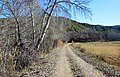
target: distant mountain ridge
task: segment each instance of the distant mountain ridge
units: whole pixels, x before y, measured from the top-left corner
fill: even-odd
[[[102,29],[103,27],[107,29],[110,28],[108,29],[113,29],[117,31],[120,31],[120,25],[118,24],[119,25],[107,26],[98,24],[98,25],[95,25],[87,23],[78,22],[74,20],[71,21],[81,24],[85,26],[91,27],[95,27],[96,26],[96,27],[101,26]]]
[[[120,25],[117,25],[113,26],[108,26],[106,27],[110,28],[120,31]]]

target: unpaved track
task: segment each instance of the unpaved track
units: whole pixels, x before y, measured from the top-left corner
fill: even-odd
[[[97,70],[91,65],[87,63],[82,59],[75,54],[71,49],[69,45],[69,44],[56,48],[51,54],[49,54],[47,61],[46,59],[47,63],[46,64],[36,65],[37,70],[37,72],[35,68],[32,69],[36,71],[32,71],[32,73],[28,71],[27,74],[28,75],[21,75],[21,77],[79,77],[81,76],[74,76],[73,68],[72,71],[70,65],[73,64],[75,63],[72,63],[70,64],[68,55],[70,56],[70,58],[74,60],[76,64],[74,64],[80,67],[78,67],[82,72],[82,74],[86,75],[81,77],[105,77],[102,73],[103,72],[101,72]]]
[[[54,74],[53,73],[53,77],[73,77],[73,74],[70,68],[70,63],[69,65],[68,59],[66,55],[67,51],[66,53],[65,46],[62,47],[60,47],[58,51],[59,55],[59,58],[56,66],[56,70]]]
[[[65,45],[66,50],[68,53],[76,62],[80,67],[81,71],[85,74],[85,77],[107,77],[104,75],[102,75],[104,74],[93,67],[93,66],[87,63],[82,59],[75,54],[70,48],[69,45]]]
[[[65,55],[69,54],[72,58],[72,59],[76,61],[77,65],[80,66],[81,71],[85,74],[85,77],[106,77],[101,73],[103,72],[101,72],[96,69],[91,65],[87,63],[82,59],[75,54],[70,48],[69,44],[68,44],[66,45],[65,45],[61,47],[58,49],[59,55],[59,61],[57,63],[56,67],[56,71],[53,77],[73,77],[73,74],[70,68],[70,63],[69,65],[68,57]]]

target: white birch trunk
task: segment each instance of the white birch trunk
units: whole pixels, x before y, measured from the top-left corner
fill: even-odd
[[[46,34],[46,32],[49,26],[52,14],[56,4],[57,0],[55,0],[50,12],[50,13],[45,24],[45,27],[44,27],[41,35],[37,42],[36,46],[35,47],[36,50],[39,50],[40,46],[43,41],[44,38]]]

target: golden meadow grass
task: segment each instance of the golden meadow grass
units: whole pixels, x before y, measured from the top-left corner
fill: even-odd
[[[117,42],[96,42],[82,43],[77,43],[77,46],[81,46],[80,47],[85,49],[87,53],[88,52],[93,53],[100,56],[104,58],[106,62],[107,62],[114,65],[120,66],[120,42],[116,41]]]

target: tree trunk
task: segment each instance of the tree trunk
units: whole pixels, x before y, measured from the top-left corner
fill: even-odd
[[[51,17],[56,4],[57,0],[55,0],[54,4],[53,5],[49,15],[45,24],[45,28],[44,26],[42,33],[35,46],[35,50],[39,50],[40,46],[41,42],[42,43],[46,33],[47,29],[48,29]],[[44,22],[43,21],[43,23],[44,23]]]
[[[12,14],[15,20],[16,24],[16,30],[17,34],[16,32],[17,44],[20,45],[21,44],[20,33],[20,27],[18,19],[18,16],[15,15],[15,13],[10,5],[10,3],[6,0],[5,3]],[[16,9],[15,11],[17,11]]]
[[[16,22],[16,30],[17,34],[16,32],[17,40],[18,45],[22,44],[21,43],[20,34],[20,28],[18,20],[16,17],[14,17]]]
[[[33,45],[35,41],[34,35],[35,36],[34,34],[35,32],[34,28],[35,24],[34,16],[33,11],[33,9],[31,14],[32,26],[32,35]]]

